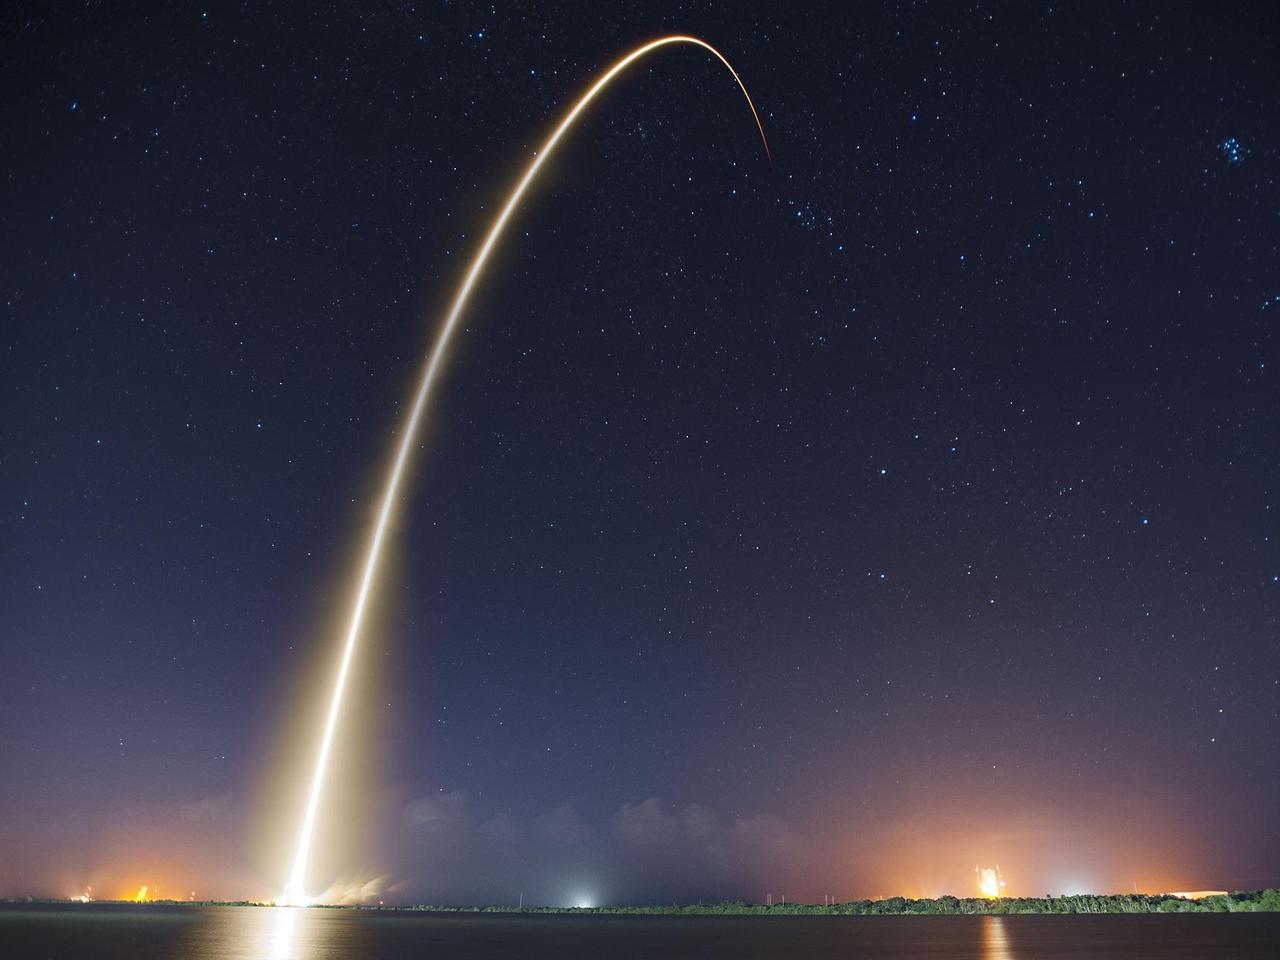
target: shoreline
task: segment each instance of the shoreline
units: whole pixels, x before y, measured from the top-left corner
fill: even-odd
[[[1261,913],[1280,912],[1280,889],[1270,888],[1189,899],[1172,894],[1123,894],[1046,897],[957,898],[949,896],[917,899],[894,897],[878,900],[856,900],[832,904],[786,903],[768,905],[734,901],[715,903],[582,907],[494,905],[489,906],[422,904],[395,905],[373,904],[312,904],[313,909],[403,913],[540,916],[799,916],[804,917],[1081,915],[1119,915]],[[25,897],[0,898],[0,907],[43,906],[126,909],[208,907],[275,907],[271,902],[212,900],[159,900],[140,902],[125,900],[89,900]]]

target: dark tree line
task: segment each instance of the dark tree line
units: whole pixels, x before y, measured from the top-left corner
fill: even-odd
[[[1280,890],[1272,889],[1236,892],[1190,900],[1167,894],[1127,894],[1030,897],[1004,897],[996,899],[944,897],[917,899],[895,897],[879,900],[858,900],[828,905],[800,903],[764,905],[738,901],[708,904],[673,904],[579,908],[551,907],[448,907],[420,905],[408,909],[447,912],[496,912],[653,915],[858,916],[929,915],[1101,914],[1174,913],[1223,913],[1280,911]]]

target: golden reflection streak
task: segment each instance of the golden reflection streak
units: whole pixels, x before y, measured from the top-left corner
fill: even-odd
[[[300,919],[304,911],[297,907],[259,908],[269,910],[272,914],[267,930],[266,945],[263,955],[267,960],[293,960],[295,953],[295,939]]]
[[[469,266],[458,289],[429,356],[387,480],[374,532],[367,552],[329,708],[292,865],[280,903],[302,905],[308,902],[304,887],[321,792],[350,667],[360,635],[365,610],[378,567],[382,546],[393,512],[401,479],[433,384],[442,365],[448,346],[468,299],[516,207],[539,171],[583,111],[620,73],[652,51],[673,44],[693,44],[711,53],[728,69],[746,99],[755,120],[766,154],[772,164],[771,152],[757,110],[737,72],[717,49],[695,36],[671,35],[648,42],[618,60],[581,96],[542,145],[514,187]]]
[[[987,915],[982,918],[982,960],[1017,960],[1006,928],[1003,917]]]

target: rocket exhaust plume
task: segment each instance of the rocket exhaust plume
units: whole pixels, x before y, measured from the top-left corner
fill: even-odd
[[[1005,882],[998,865],[993,869],[979,866],[975,867],[979,896],[992,899],[1003,897],[1005,893]]]
[[[690,44],[706,50],[726,67],[749,105],[770,165],[773,160],[760,118],[743,82],[726,58],[710,44],[694,36],[672,35],[655,39],[631,51],[609,67],[579,99],[575,102],[534,155],[506,199],[456,291],[427,359],[389,472],[360,578],[299,833],[292,867],[279,903],[305,906],[309,901],[304,887],[327,766],[353,656],[358,646],[367,602],[378,571],[380,556],[410,451],[413,446],[431,389],[443,364],[449,344],[474,287],[479,282],[491,254],[527,189],[580,115],[626,69],[655,50],[672,44]]]

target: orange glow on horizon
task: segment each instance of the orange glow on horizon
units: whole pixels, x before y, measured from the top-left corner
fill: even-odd
[[[150,903],[167,902],[194,902],[196,898],[195,890],[190,890],[185,894],[165,894],[161,887],[148,883],[133,887],[131,883],[122,894],[113,898],[108,896],[105,902]],[[71,895],[68,899],[74,902],[89,903],[98,899],[93,892],[93,888],[89,886],[84,893]]]

